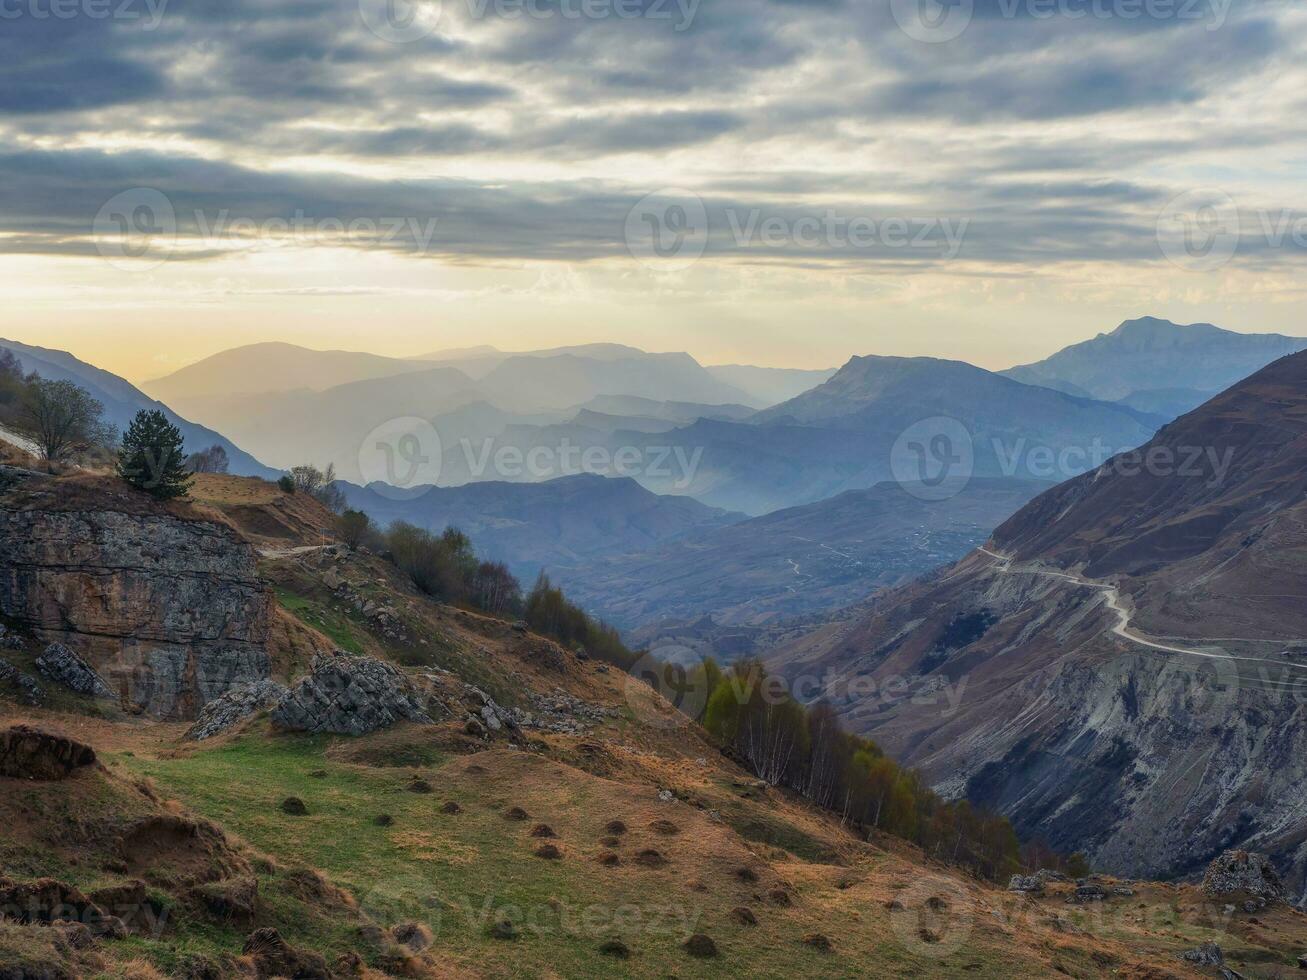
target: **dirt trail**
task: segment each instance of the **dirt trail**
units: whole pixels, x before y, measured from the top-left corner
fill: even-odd
[[[1307,671],[1307,667],[1278,659],[1241,656],[1164,643],[1144,636],[1130,627],[1132,614],[1123,603],[1119,589],[1111,583],[1090,579],[1076,574],[1053,570],[1031,564],[1015,566],[1012,558],[980,546],[980,552],[996,560],[998,570],[1005,574],[1031,574],[1060,579],[1080,587],[1091,588],[1104,593],[1107,607],[1117,616],[1117,622],[1112,631],[1115,635],[1142,646],[1164,652],[1219,661],[1269,664],[1282,668]],[[1307,673],[1303,673],[1293,682],[1307,681]],[[1216,645],[1214,637],[1209,643]]]

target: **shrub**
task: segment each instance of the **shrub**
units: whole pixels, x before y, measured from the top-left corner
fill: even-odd
[[[296,493],[296,484],[293,478],[289,475],[283,475],[277,481],[277,485],[281,491],[288,494],[292,494]]]

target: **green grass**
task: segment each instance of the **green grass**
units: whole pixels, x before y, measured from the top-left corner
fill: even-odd
[[[685,978],[749,975],[771,977],[864,975],[852,956],[825,957],[799,945],[795,922],[782,933],[735,926],[721,900],[698,894],[688,886],[699,870],[677,867],[654,876],[615,875],[588,856],[611,814],[581,780],[570,787],[564,804],[569,815],[582,815],[584,839],[562,841],[566,859],[552,863],[533,858],[528,824],[506,822],[501,815],[512,788],[472,786],[459,768],[410,770],[335,763],[328,755],[332,738],[278,735],[259,730],[184,758],[118,757],[121,764],[153,779],[160,788],[285,864],[317,867],[358,898],[363,909],[385,924],[414,919],[432,926],[439,948],[467,958],[490,976],[641,977],[674,975]],[[331,956],[360,945],[339,923],[294,921],[299,904],[277,911],[277,876],[263,877],[263,894],[274,915],[285,919],[286,936]],[[724,951],[721,960],[695,961],[679,949],[688,929],[709,931]],[[492,939],[486,932],[500,911],[508,909],[523,932],[513,943]],[[637,954],[625,963],[598,954],[601,941],[619,935]],[[282,814],[277,805],[288,795],[304,799],[310,815],[297,818]],[[436,788],[430,796],[411,793],[405,788],[417,770]],[[457,801],[465,812],[451,817],[438,812],[445,800]],[[228,941],[218,934],[191,940],[200,949]],[[613,924],[618,912],[640,918],[637,928]],[[393,827],[378,827],[373,819],[382,812],[395,818]],[[325,779],[309,775],[325,769]]]
[[[353,654],[360,654],[365,651],[355,631],[356,625],[351,618],[312,599],[277,588],[276,595],[281,606],[305,623],[326,635],[341,649]]]

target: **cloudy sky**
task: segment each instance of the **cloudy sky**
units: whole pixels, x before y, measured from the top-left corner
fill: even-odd
[[[0,336],[64,349],[139,381],[229,346],[268,338],[402,355],[485,342],[516,349],[604,339],[696,354],[701,360],[815,367],[840,363],[853,353],[918,353],[965,358],[994,368],[1033,359],[1140,314],[1209,321],[1237,330],[1306,333],[1302,264],[1307,244],[1307,5],[1289,0],[720,0],[29,0],[0,0]]]

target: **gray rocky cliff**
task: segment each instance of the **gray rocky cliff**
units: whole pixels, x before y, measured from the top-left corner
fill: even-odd
[[[60,482],[33,475],[23,478],[19,494],[0,486],[0,610],[42,641],[64,643],[101,675],[126,708],[164,718],[193,718],[203,705],[231,689],[269,676],[269,656],[265,648],[272,598],[257,577],[255,552],[231,529],[219,523],[179,517],[161,508],[99,509],[95,494],[85,494],[86,506],[75,506],[61,496]],[[48,508],[39,503],[43,496],[52,500]]]

